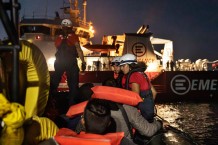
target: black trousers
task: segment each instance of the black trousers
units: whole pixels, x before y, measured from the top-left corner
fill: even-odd
[[[78,94],[79,84],[79,69],[76,60],[65,60],[65,61],[58,59],[57,58],[54,64],[55,71],[51,78],[51,92],[56,92],[60,82],[63,74],[66,72],[67,79],[67,83],[69,88],[69,95],[68,97],[69,101],[69,105],[75,104],[76,97],[78,97],[79,93]]]

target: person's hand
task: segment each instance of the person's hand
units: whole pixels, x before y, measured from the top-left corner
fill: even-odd
[[[164,130],[168,130],[168,128],[170,125],[170,123],[168,121],[164,120],[162,120],[162,126]]]

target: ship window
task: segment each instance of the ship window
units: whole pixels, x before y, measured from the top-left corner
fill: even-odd
[[[89,33],[88,32],[84,32],[83,35],[83,37],[89,39],[90,37]]]
[[[80,30],[78,34],[79,37],[83,37],[84,38],[89,39],[90,37],[89,33],[84,31]]]
[[[25,33],[42,33],[48,35],[50,35],[50,28],[49,27],[41,26],[21,26],[20,30],[21,34],[21,36]]]

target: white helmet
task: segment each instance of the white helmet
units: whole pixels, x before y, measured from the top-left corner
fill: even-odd
[[[71,20],[67,19],[63,19],[61,23],[62,27],[72,27],[72,23]]]
[[[120,62],[120,58],[121,58],[119,55],[118,57],[114,57],[111,63],[111,66],[115,66],[114,65],[118,66]]]
[[[127,54],[123,55],[120,59],[120,64],[119,65],[129,64],[133,63],[137,64],[137,60],[135,55],[131,54]]]

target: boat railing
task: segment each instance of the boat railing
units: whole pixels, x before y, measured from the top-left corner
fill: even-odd
[[[21,17],[21,20],[26,19],[48,19],[53,20],[54,18],[54,16],[38,15],[31,15],[33,16],[29,15],[25,15]]]
[[[205,64],[206,63],[210,64],[214,64],[218,63],[218,60],[214,60],[216,61],[208,61],[203,63]]]
[[[213,61],[213,63],[218,63],[218,60],[214,60],[216,61]]]
[[[208,65],[211,65],[211,70],[217,69],[218,65],[218,60],[214,60],[216,61],[207,61],[202,63],[202,67],[205,68],[209,69],[207,68],[209,68]]]
[[[31,15],[26,15],[22,17],[21,20],[28,19],[42,19],[55,20],[55,18],[50,16],[41,15],[37,15],[29,16]],[[92,22],[84,22],[82,19],[78,19],[79,26],[81,26],[87,29],[91,28],[89,27],[92,26]]]
[[[49,41],[47,42],[52,41],[54,41],[56,37],[57,36],[52,36],[47,34],[41,33],[26,33],[20,38],[24,39],[28,39],[26,40],[31,39],[36,40],[34,39],[38,40]]]

